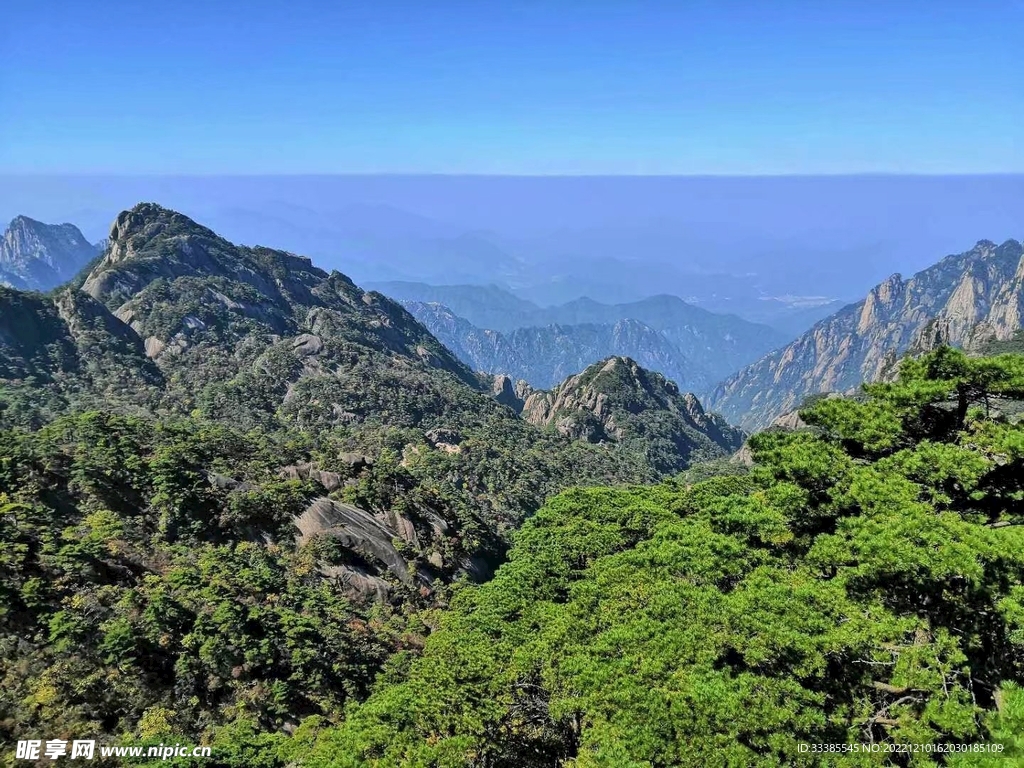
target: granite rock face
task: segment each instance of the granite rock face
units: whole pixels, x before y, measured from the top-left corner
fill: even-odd
[[[83,234],[72,224],[49,225],[24,216],[19,216],[12,220],[0,241],[0,284],[24,290],[47,291],[70,280],[99,254],[99,247],[88,242]]]
[[[744,438],[742,431],[733,427],[716,414],[706,412],[694,395],[680,392],[678,386],[659,374],[646,370],[631,358],[615,356],[599,362],[568,378],[550,390],[522,391],[525,396],[519,409],[524,419],[533,424],[553,428],[565,436],[593,443],[608,442],[629,442],[643,447],[654,464],[668,472],[680,469],[697,460],[724,456],[739,448]]]
[[[894,376],[901,356],[925,351],[943,343],[971,350],[989,341],[1011,339],[1020,327],[1024,309],[1024,245],[1012,239],[1000,245],[984,240],[965,253],[950,256],[906,280],[896,273],[877,286],[860,302],[848,306],[820,322],[791,343],[771,353],[720,383],[708,399],[710,406],[747,430],[762,429],[780,415],[798,408],[806,397],[815,393],[848,392],[864,383]]]
[[[628,318],[606,323],[557,324],[523,327],[504,332],[478,328],[441,304],[406,301],[403,305],[465,363],[476,370],[491,374],[506,375],[514,380],[522,380],[537,388],[549,388],[594,363],[612,356],[631,357],[644,367],[662,374],[686,388],[697,390],[705,389],[709,383],[704,367],[694,364],[662,333],[638,320]]]

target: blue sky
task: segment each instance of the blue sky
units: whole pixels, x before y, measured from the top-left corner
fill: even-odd
[[[262,1],[6,0],[0,32],[0,173],[356,173],[665,174],[978,173],[1024,172],[1024,70],[1020,50],[1024,0],[965,3],[961,1],[669,2],[574,0],[539,2],[333,2],[325,0]]]

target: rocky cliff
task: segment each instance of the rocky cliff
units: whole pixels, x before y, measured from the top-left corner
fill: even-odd
[[[640,321],[628,318],[606,323],[557,324],[519,328],[504,332],[479,328],[439,303],[402,302],[406,308],[465,363],[476,370],[492,374],[504,374],[527,381],[536,388],[549,388],[594,363],[612,356],[626,356],[634,359],[645,368],[659,372],[685,389],[704,390],[709,383],[703,367],[692,363],[661,333]]]
[[[563,435],[593,443],[610,442],[630,445],[644,452],[650,462],[664,473],[678,471],[694,461],[719,457],[739,448],[744,434],[716,414],[706,412],[693,394],[680,392],[679,387],[659,374],[646,370],[630,358],[617,356],[599,362],[568,378],[550,390],[535,391],[521,383],[511,392],[509,379],[503,379],[501,389],[506,399],[513,396],[519,400],[522,417],[529,423],[553,428]]]
[[[70,224],[51,225],[36,221],[25,216],[19,216],[12,220],[0,241],[0,284],[25,290],[47,291],[71,279],[99,254],[99,249],[88,241],[76,227]]]
[[[807,395],[824,392],[848,392],[864,382],[892,376],[902,354],[928,350],[941,342],[970,349],[994,339],[1010,339],[1021,326],[1024,304],[1024,246],[1012,239],[1000,245],[983,240],[968,252],[950,256],[906,280],[896,273],[873,289],[864,300],[846,307],[817,324],[793,342],[769,354],[721,383],[709,397],[709,405],[746,429],[762,428],[780,415],[797,408]]]

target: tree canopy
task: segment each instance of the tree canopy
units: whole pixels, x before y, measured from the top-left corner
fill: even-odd
[[[611,767],[932,764],[972,765],[1023,757],[1024,585],[1024,425],[1003,409],[1024,395],[1024,357],[974,358],[944,349],[904,364],[899,382],[867,386],[864,398],[819,400],[802,414],[808,430],[763,432],[750,440],[756,464],[750,473],[652,487],[576,490],[555,497],[516,534],[508,561],[489,584],[461,590],[420,656],[400,655],[390,662],[367,702],[350,705],[340,726],[307,720],[291,744],[307,768],[363,766]],[[1004,753],[943,756],[884,752],[884,746],[903,744],[999,743]],[[879,744],[878,750],[816,755],[800,745]]]

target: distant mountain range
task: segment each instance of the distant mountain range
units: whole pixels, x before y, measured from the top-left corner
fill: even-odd
[[[22,216],[17,216],[11,222],[0,241],[0,284],[25,290],[47,291],[71,279],[100,253],[100,246],[89,243],[79,229],[71,224],[50,225]]]
[[[599,360],[614,356],[631,357],[646,368],[660,373],[690,391],[703,391],[710,383],[702,369],[694,365],[661,333],[637,320],[625,319],[612,323],[584,323],[573,325],[553,325],[518,328],[504,333],[476,327],[441,304],[407,301],[402,304],[461,360],[476,370],[509,376],[527,381],[534,387],[548,388]]]
[[[409,282],[374,284],[374,288],[401,301],[469,365],[493,373],[508,373],[525,378],[538,387],[549,385],[566,371],[579,370],[579,362],[589,364],[610,355],[629,355],[687,387],[699,388],[719,380],[786,342],[790,337],[771,328],[730,315],[720,315],[693,306],[674,296],[655,296],[638,302],[610,305],[584,298],[558,306],[543,308],[520,299],[494,286],[434,286]]]
[[[1024,212],[1024,175],[1002,174],[989,176],[651,177],[305,176],[131,176],[4,177],[0,182],[0,212],[8,219],[23,212],[43,221],[73,221],[94,241],[103,235],[115,213],[140,199],[158,199],[204,223],[237,243],[278,245],[311,257],[324,268],[337,268],[362,285],[382,280],[503,285],[520,297],[542,305],[560,304],[585,295],[609,305],[633,301],[658,293],[669,293],[710,311],[731,313],[796,334],[840,307],[833,307],[798,329],[778,315],[802,312],[810,296],[855,300],[892,271],[916,272],[935,260],[935,255],[965,250],[983,232],[998,240],[1014,235]]]
[[[473,372],[398,303],[378,293],[362,291],[344,274],[317,269],[309,259],[269,248],[237,246],[181,214],[153,204],[141,204],[117,216],[104,255],[70,284],[46,294],[0,286],[0,422],[39,426],[64,414],[93,410],[108,414],[168,415],[244,429],[333,436],[330,450],[280,471],[336,490],[347,476],[350,487],[373,480],[359,475],[383,452],[421,458],[426,490],[410,507],[367,499],[360,508],[320,497],[296,523],[306,537],[326,531],[343,542],[353,561],[331,567],[346,591],[363,596],[385,593],[398,580],[417,587],[461,573],[481,573],[481,560],[498,556],[503,529],[517,522],[556,489],[588,480],[639,482],[681,470],[697,459],[720,457],[737,448],[741,433],[712,416],[672,383],[623,357],[556,386],[551,393],[505,387]],[[524,484],[514,499],[489,496],[489,478],[510,468]],[[472,526],[472,547],[453,544],[452,531]],[[200,476],[231,489],[235,480],[205,469]],[[435,483],[444,485],[459,500],[440,504]],[[400,553],[392,543],[400,538],[409,546]]]
[[[539,305],[521,298],[498,286],[465,284],[449,285],[433,285],[420,282],[389,281],[367,283],[366,287],[389,296],[399,301],[442,305],[454,314],[479,328],[504,332],[537,324],[537,320],[544,311]]]
[[[1010,340],[1021,327],[1024,316],[1024,246],[1014,239],[1000,245],[984,240],[967,252],[950,256],[906,280],[896,273],[870,291],[864,300],[850,305],[817,324],[795,340],[729,377],[716,388],[709,400],[709,406],[748,430],[767,426],[775,418],[799,406],[808,395],[824,392],[846,392],[865,382],[893,375],[900,355],[921,352],[942,343],[973,349],[993,340]]]

